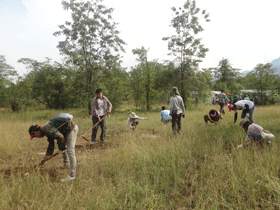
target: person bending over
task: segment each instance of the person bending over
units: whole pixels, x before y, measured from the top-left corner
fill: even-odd
[[[57,141],[59,151],[63,154],[63,163],[58,167],[61,168],[70,167],[69,174],[61,181],[67,181],[75,179],[76,168],[75,145],[78,132],[78,127],[74,121],[72,115],[66,113],[62,113],[55,116],[42,126],[38,125],[33,125],[29,128],[29,132],[31,139],[36,138],[42,138],[46,136],[49,143],[46,153],[45,157],[41,160],[41,164],[44,164],[48,158],[52,156],[55,148],[54,139],[58,140]]]
[[[208,124],[208,121],[212,122],[210,123],[215,123],[215,125],[217,125],[219,120],[222,119],[223,119],[223,117],[220,113],[219,111],[212,109],[214,110],[210,110],[208,114],[209,115],[205,115],[204,118],[206,124]]]
[[[237,110],[243,110],[241,116],[242,120],[243,119],[247,116],[252,123],[254,122],[253,119],[254,107],[255,107],[253,102],[248,100],[240,100],[233,104],[228,105],[229,111],[234,110],[235,113],[234,118],[234,124],[236,123],[238,116]]]
[[[172,118],[170,114],[170,110],[166,110],[165,106],[163,106],[162,109],[161,113],[160,111],[161,121],[164,123],[169,123],[167,122],[171,121]]]

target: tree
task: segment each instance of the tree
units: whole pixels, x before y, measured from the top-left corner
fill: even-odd
[[[83,100],[87,100],[92,97],[94,88],[96,88],[96,84],[102,76],[103,72],[106,70],[104,65],[107,60],[113,56],[112,51],[119,52],[119,50],[124,51],[123,45],[126,43],[119,37],[119,32],[116,28],[117,24],[113,20],[112,15],[113,9],[105,6],[101,4],[102,0],[89,0],[84,2],[75,0],[71,0],[67,1],[62,1],[63,8],[66,10],[70,10],[72,15],[72,22],[66,21],[64,25],[59,25],[60,31],[54,32],[54,36],[65,35],[65,40],[59,42],[58,46],[60,53],[68,58],[68,62],[77,67],[77,71],[81,72],[83,76],[81,79],[80,84],[84,84],[83,88],[87,94],[87,97]]]
[[[187,88],[191,82],[191,78],[194,74],[194,69],[198,64],[205,57],[208,50],[203,44],[201,44],[202,39],[197,37],[198,33],[202,32],[203,29],[199,22],[200,19],[204,20],[209,23],[209,14],[205,10],[201,11],[196,5],[195,0],[187,0],[187,1],[182,8],[176,9],[174,6],[172,9],[174,17],[171,21],[171,27],[175,28],[176,34],[169,37],[164,37],[163,40],[168,42],[168,48],[171,52],[169,55],[175,56],[175,62],[179,68],[181,73],[180,78],[180,86],[179,88],[183,99],[186,103],[186,92],[191,90]]]
[[[4,55],[0,55],[0,106],[6,106],[8,102],[8,97],[9,97],[7,89],[8,88],[12,85],[12,80],[14,76],[17,76],[17,73],[12,66],[6,63],[6,60]]]
[[[264,104],[266,104],[266,100],[262,100],[266,97],[267,91],[273,91],[274,88],[275,90],[275,82],[277,79],[276,75],[273,73],[275,73],[275,69],[273,68],[271,63],[266,63],[268,64],[258,64],[253,71],[248,73],[246,76],[246,77],[248,80],[250,85],[253,89],[257,89],[260,96],[260,100],[263,101]]]
[[[150,99],[152,90],[152,86],[154,81],[154,72],[153,70],[155,66],[154,67],[154,63],[150,62],[148,62],[147,55],[149,49],[147,50],[143,47],[141,48],[137,48],[132,50],[132,51],[134,55],[138,55],[137,61],[141,63],[138,65],[138,69],[140,70],[142,74],[143,84],[145,88],[145,91],[146,107],[148,111],[150,108]]]
[[[232,93],[241,91],[240,90],[240,89],[242,86],[236,82],[236,79],[239,74],[240,69],[234,68],[233,68],[228,59],[222,58],[222,59],[219,63],[217,68],[210,68],[213,70],[215,79],[215,83],[214,88],[216,90],[227,89]]]

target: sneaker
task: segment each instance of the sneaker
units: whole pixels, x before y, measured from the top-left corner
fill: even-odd
[[[59,169],[61,169],[70,168],[70,164],[68,164],[70,163],[66,164],[63,163],[59,165],[58,168]]]
[[[91,141],[90,145],[91,143],[91,145],[95,143],[95,141]]]
[[[75,179],[75,177],[72,177],[68,174],[65,178],[61,180],[63,182],[70,181]]]

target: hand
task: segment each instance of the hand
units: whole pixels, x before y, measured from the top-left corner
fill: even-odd
[[[185,118],[185,113],[184,114],[183,112],[182,117]]]
[[[99,116],[98,119],[99,123],[101,120]]]
[[[49,155],[45,155],[43,159],[41,159],[40,164],[41,165],[45,164],[47,161],[47,160],[50,156]]]
[[[112,112],[110,110],[106,113],[110,114]]]
[[[242,147],[242,143],[240,146],[239,144],[237,148],[241,148]]]
[[[249,113],[246,113],[246,117],[250,118],[248,117],[250,117]]]
[[[144,119],[147,120],[148,120],[148,118]]]

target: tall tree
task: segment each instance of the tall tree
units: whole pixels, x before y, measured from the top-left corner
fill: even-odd
[[[67,1],[62,1],[63,8],[66,10],[70,10],[72,15],[72,22],[66,21],[64,25],[59,25],[60,31],[54,32],[54,36],[65,35],[65,41],[60,41],[57,47],[59,48],[61,54],[67,56],[69,62],[78,68],[78,71],[83,72],[83,77],[80,83],[85,85],[83,88],[88,95],[87,101],[93,95],[93,91],[98,81],[102,76],[102,73],[106,70],[104,64],[110,58],[114,52],[124,51],[123,45],[126,43],[119,37],[119,32],[116,28],[117,26],[112,17],[113,9],[105,6],[101,4],[102,0],[90,0],[86,1],[71,0]]]
[[[178,9],[172,6],[172,10],[174,18],[171,21],[171,27],[175,28],[176,34],[168,37],[164,37],[163,40],[168,42],[168,48],[171,52],[169,55],[175,56],[175,61],[179,68],[181,73],[180,78],[180,89],[183,100],[186,101],[186,91],[190,91],[188,88],[191,82],[191,78],[194,74],[194,69],[198,64],[205,57],[208,50],[203,44],[201,44],[202,39],[198,37],[198,33],[202,32],[203,29],[199,22],[200,20],[204,20],[209,23],[209,14],[205,10],[201,11],[196,5],[195,0],[188,0],[183,6],[183,8],[179,7]]]
[[[260,97],[260,98],[264,105],[266,104],[266,101],[262,99],[264,99],[267,93],[267,91],[273,91],[274,88],[275,90],[275,82],[277,79],[276,75],[273,73],[275,73],[275,69],[273,68],[271,63],[266,63],[268,64],[259,64],[255,67],[254,71],[248,73],[246,76],[249,82],[251,87],[258,90]]]
[[[215,79],[215,83],[214,88],[215,90],[228,89],[231,93],[238,92],[239,92],[239,90],[242,86],[236,82],[236,78],[238,77],[240,69],[235,68],[234,69],[230,63],[229,59],[222,58],[222,59],[219,63],[217,68],[210,68],[213,70]]]

